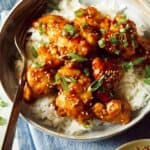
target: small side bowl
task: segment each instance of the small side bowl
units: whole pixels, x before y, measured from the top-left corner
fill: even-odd
[[[140,150],[141,149],[142,150],[147,147],[150,149],[150,139],[138,139],[140,140],[135,140],[122,145],[115,150]]]

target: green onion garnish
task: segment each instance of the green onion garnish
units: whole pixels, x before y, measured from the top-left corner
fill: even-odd
[[[120,55],[121,51],[120,50],[116,50],[113,52],[117,55]]]
[[[102,85],[103,83],[104,75],[98,80],[93,81],[91,85],[89,86],[88,91],[93,92],[97,91]]]
[[[41,68],[45,65],[44,64],[39,62],[35,62],[32,64],[32,68]]]
[[[32,46],[31,50],[32,56],[35,58],[39,57],[38,56],[38,54],[34,46],[33,48]]]
[[[2,126],[6,124],[6,119],[0,116],[0,126]]]
[[[127,16],[124,14],[123,14],[119,16],[118,17],[116,20],[118,23],[119,24],[125,24],[127,21]]]
[[[141,57],[139,58],[138,58],[135,60],[131,62],[126,62],[122,64],[123,69],[126,71],[127,71],[137,65],[141,64],[145,59],[145,57]]]
[[[105,29],[100,29],[101,34],[103,35],[107,32],[106,31]]]
[[[77,31],[74,26],[70,24],[66,24],[64,27],[64,30],[72,36],[76,34],[77,32]]]
[[[4,101],[0,99],[0,107],[7,107],[8,104]]]
[[[84,62],[88,60],[88,59],[77,54],[73,53],[70,53],[66,55],[72,59],[72,61],[80,62]]]
[[[85,13],[85,11],[81,9],[79,9],[75,11],[75,16],[78,17],[82,17]]]
[[[100,48],[104,48],[105,47],[105,43],[104,39],[100,39],[98,42],[98,44]]]
[[[86,67],[83,71],[86,76],[89,76],[90,74],[88,67],[87,69]]]
[[[54,78],[55,83],[60,83],[64,91],[68,92],[69,91],[68,84],[71,83],[76,83],[76,80],[72,77],[62,77],[57,73]]]
[[[123,45],[124,48],[128,47],[128,42],[125,42]]]

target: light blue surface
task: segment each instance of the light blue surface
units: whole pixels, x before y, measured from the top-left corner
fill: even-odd
[[[56,137],[50,136],[47,135],[39,131],[38,131],[31,126],[26,123],[28,122],[26,122],[20,118],[19,118],[17,127],[19,144],[20,150],[113,150],[122,144],[135,139],[146,138],[150,138],[150,115],[147,115],[147,117],[137,125],[126,132],[116,137],[114,137],[108,140],[99,141],[95,142],[82,142],[72,141]],[[4,10],[8,10],[13,6],[16,1],[17,0],[0,0],[0,13]]]

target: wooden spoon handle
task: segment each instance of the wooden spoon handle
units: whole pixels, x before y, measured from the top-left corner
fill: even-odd
[[[22,78],[20,81],[20,82],[15,98],[12,108],[11,115],[10,113],[10,118],[7,128],[6,134],[4,140],[3,147],[2,145],[2,150],[11,150],[12,146],[15,133],[16,127],[16,125],[18,118],[20,110],[20,106],[22,99],[23,93],[23,89],[25,82]]]

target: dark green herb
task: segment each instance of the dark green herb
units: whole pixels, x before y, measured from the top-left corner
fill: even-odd
[[[7,107],[8,104],[4,101],[0,99],[0,107]]]
[[[2,126],[6,124],[6,119],[0,116],[0,126]]]
[[[70,24],[66,24],[64,27],[64,30],[72,36],[74,36],[77,32],[77,31],[74,26]]]
[[[86,67],[83,71],[86,76],[89,76],[90,74],[88,67],[87,69]]]
[[[83,62],[87,61],[88,59],[77,54],[73,53],[68,53],[70,54],[66,55],[72,59],[72,61]]]
[[[33,48],[32,46],[31,50],[32,56],[35,58],[39,57],[38,56],[38,54],[34,46]]]
[[[98,42],[98,44],[100,48],[104,48],[105,47],[105,43],[104,39],[100,39]]]
[[[144,81],[144,83],[150,85],[150,76],[149,78],[145,78]]]
[[[98,80],[93,81],[91,85],[89,86],[88,91],[93,92],[97,91],[102,85],[103,83],[104,75]]]
[[[146,78],[150,78],[150,66],[146,66],[145,69],[145,76]]]
[[[120,55],[121,51],[120,50],[116,50],[113,52],[117,55]]]
[[[85,13],[86,12],[82,9],[79,9],[75,11],[75,16],[78,17],[82,17]]]

